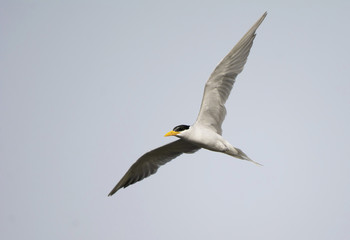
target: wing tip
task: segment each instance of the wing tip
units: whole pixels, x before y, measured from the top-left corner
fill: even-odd
[[[117,190],[113,189],[108,195],[108,197],[109,197],[115,194],[119,189],[115,189]]]
[[[260,23],[265,19],[268,13],[266,10],[260,19],[259,18]]]
[[[268,14],[266,10],[264,13],[253,26],[251,29],[251,30],[255,29],[253,32],[255,33],[256,30],[261,24],[263,22],[267,15]]]
[[[121,181],[124,179],[121,179],[121,180],[111,191],[108,195],[108,197],[113,195],[122,188],[124,187],[124,188],[128,186],[128,185],[125,184]]]

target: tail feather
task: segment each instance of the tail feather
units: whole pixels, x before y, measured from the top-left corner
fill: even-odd
[[[228,154],[230,155],[240,159],[248,161],[260,166],[264,166],[263,165],[259,163],[254,161],[247,156],[241,149],[237,148],[234,149],[238,152],[237,153],[235,152],[232,154]]]

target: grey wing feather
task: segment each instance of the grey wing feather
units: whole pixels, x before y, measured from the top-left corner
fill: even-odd
[[[159,167],[165,164],[175,158],[184,153],[193,153],[199,150],[201,148],[191,143],[181,139],[176,141],[175,141],[158,148],[150,151],[146,153],[142,156],[133,164],[122,178],[109,194],[108,196],[111,196],[121,188],[124,188],[141,180],[151,175],[156,173]]]
[[[222,130],[221,126],[226,114],[226,110],[224,105],[229,96],[237,75],[241,73],[246,62],[255,37],[255,32],[266,16],[266,11],[262,16],[250,29],[217,66],[206,83],[200,111],[195,124],[203,125],[211,128],[219,134],[222,134]]]

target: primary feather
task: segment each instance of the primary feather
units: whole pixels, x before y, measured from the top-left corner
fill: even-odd
[[[184,153],[193,153],[199,150],[201,148],[194,145],[184,140],[180,139],[153,150],[146,153],[142,156],[131,166],[127,172],[109,194],[110,197],[121,188],[124,188],[151,175],[156,173],[159,167],[165,164],[175,158]]]
[[[226,109],[224,105],[231,91],[237,75],[241,73],[246,62],[255,37],[255,32],[268,13],[265,13],[251,28],[217,66],[206,83],[201,106],[199,114],[197,118],[196,124],[198,124],[209,127],[221,135],[222,133],[222,123],[226,115]]]

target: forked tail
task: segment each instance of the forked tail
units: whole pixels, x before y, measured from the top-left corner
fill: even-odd
[[[238,148],[233,148],[237,151],[230,151],[226,153],[232,156],[240,159],[249,161],[257,165],[262,166],[263,166],[263,165],[259,163],[254,161],[247,156],[242,150]]]

